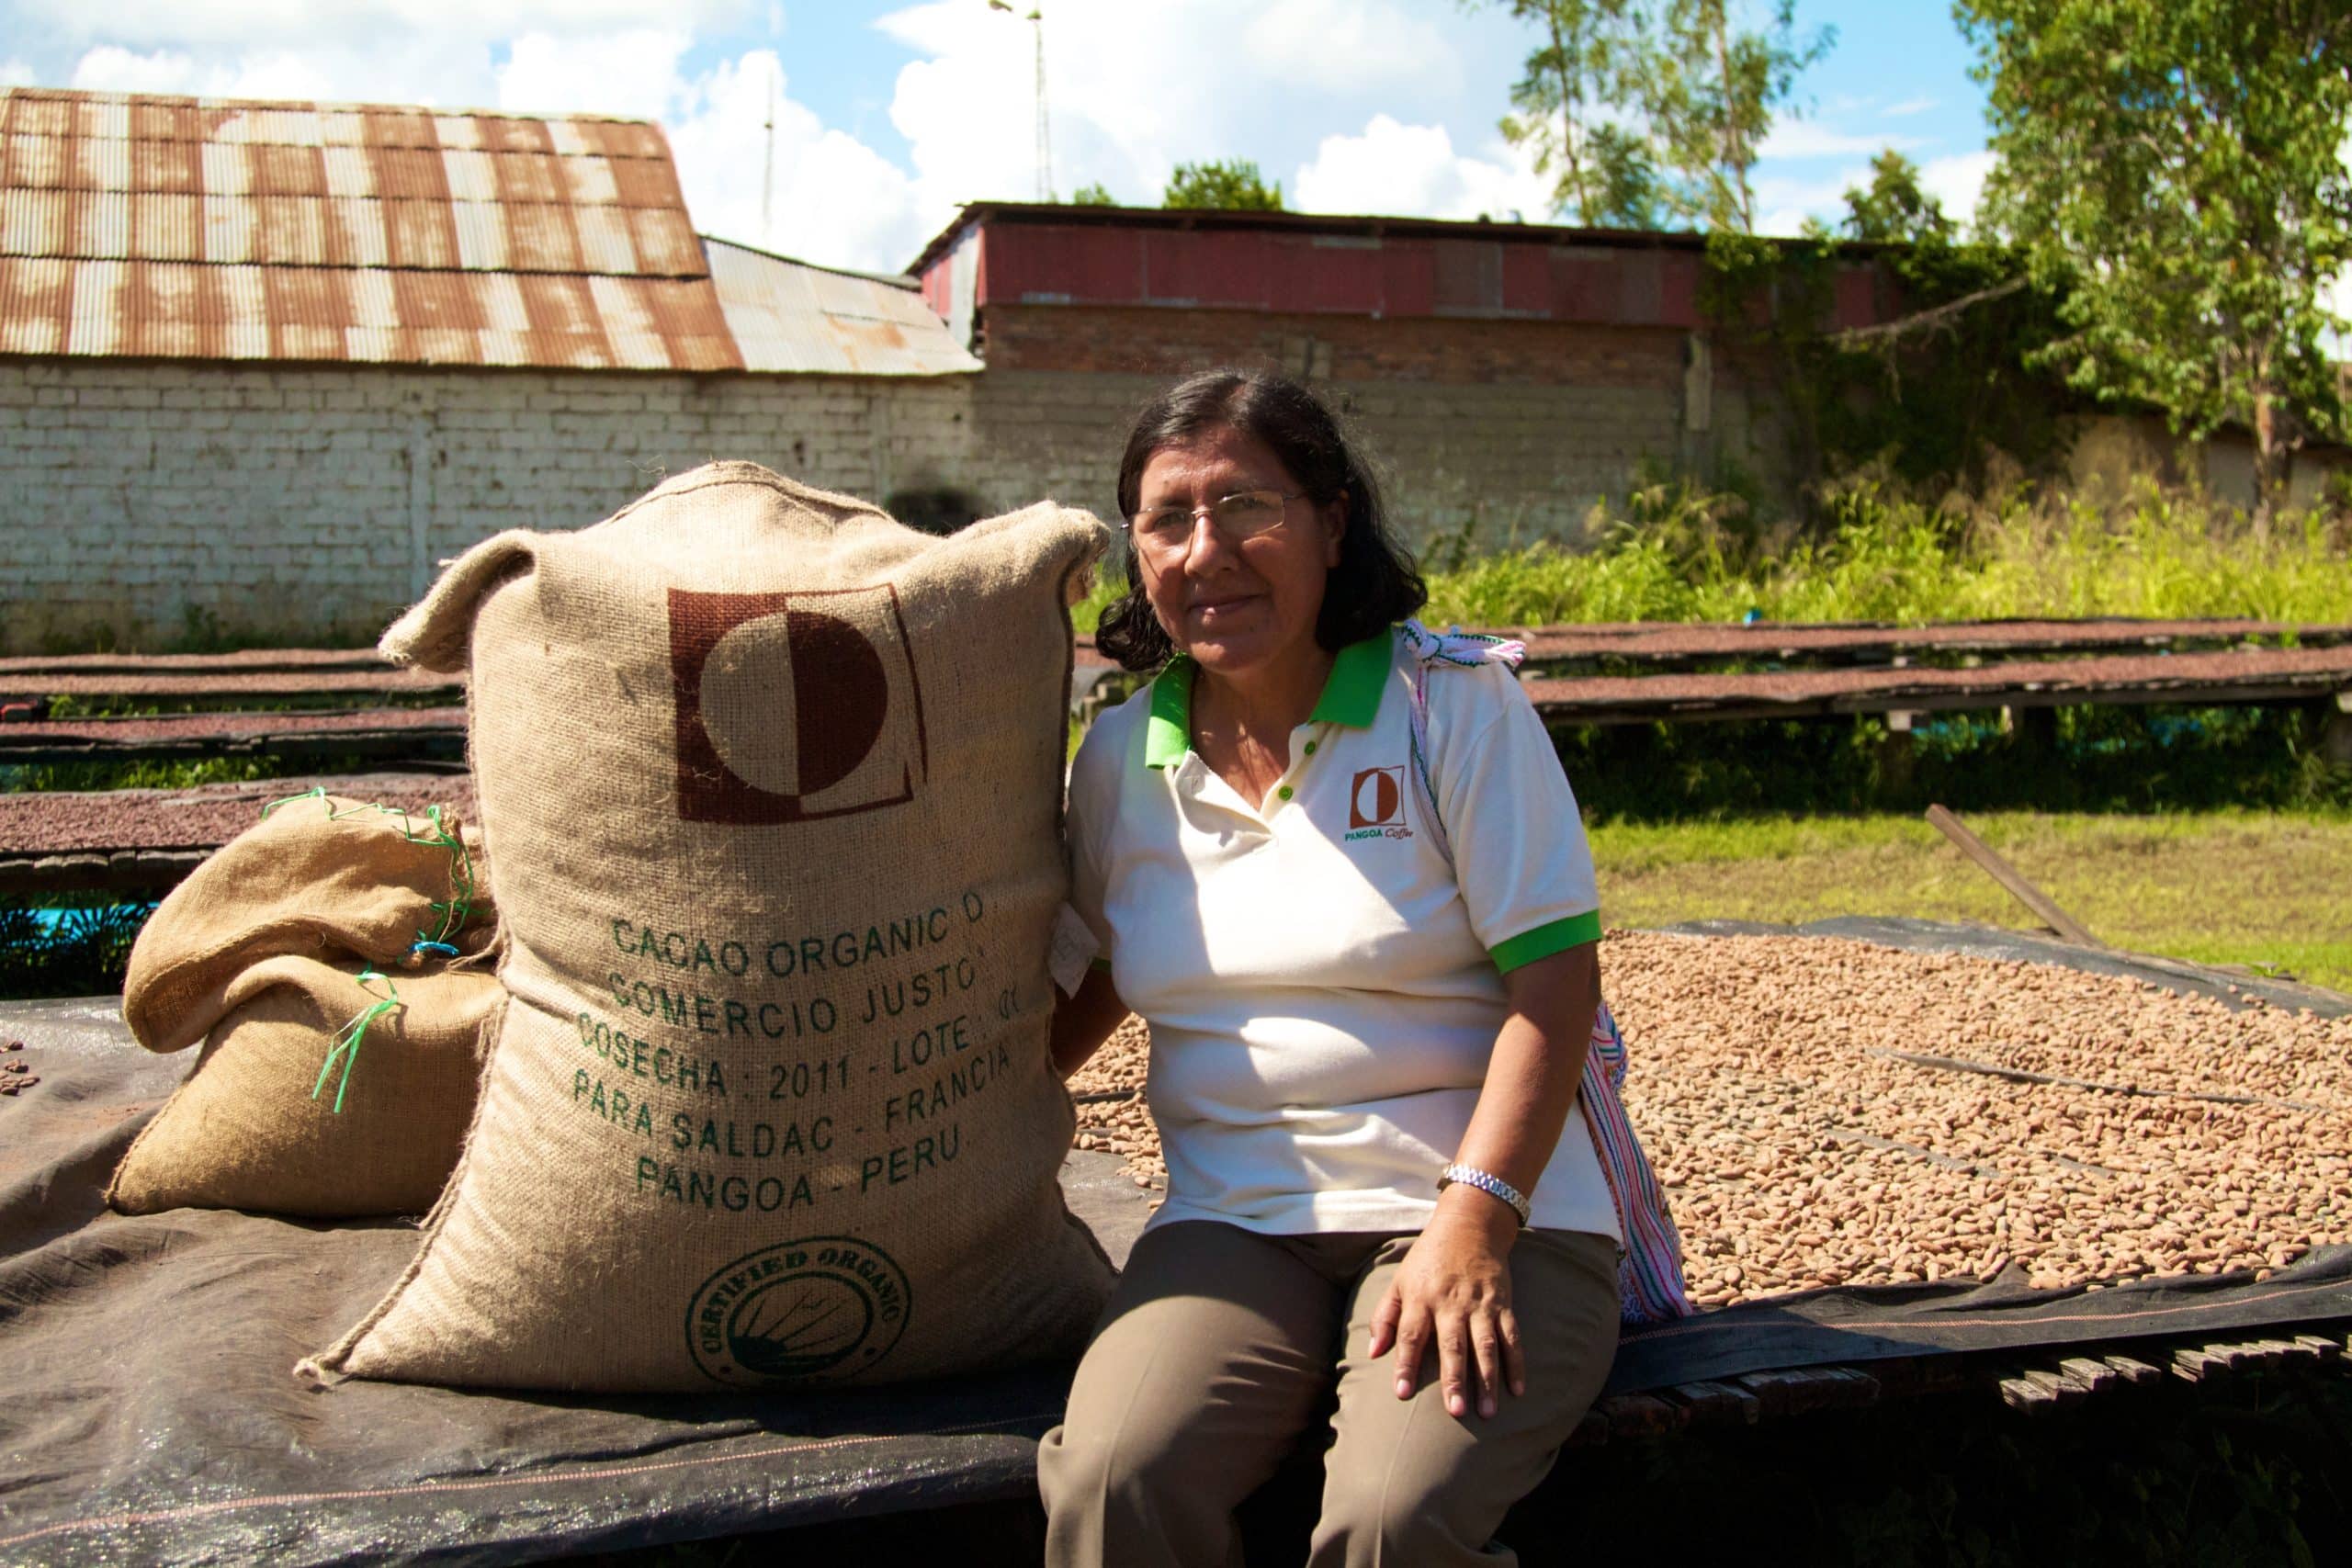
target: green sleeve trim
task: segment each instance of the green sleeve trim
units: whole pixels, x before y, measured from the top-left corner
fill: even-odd
[[[1491,950],[1490,956],[1499,974],[1507,974],[1541,959],[1600,940],[1603,929],[1598,909],[1555,920],[1505,940]]]
[[[1091,960],[1090,968],[1107,974],[1113,973],[1113,964],[1109,957],[1099,955]]]

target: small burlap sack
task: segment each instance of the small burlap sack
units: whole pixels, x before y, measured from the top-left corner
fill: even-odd
[[[462,1164],[410,1270],[376,1311],[300,1372],[555,1390],[644,1391],[904,1379],[1076,1351],[1105,1298],[1109,1268],[1057,1190],[1074,1115],[1048,1058],[1048,930],[1064,891],[1058,828],[1071,642],[1068,609],[1107,532],[1088,514],[1045,503],[938,539],[902,527],[866,503],[807,489],[750,463],[719,463],[674,479],[603,524],[575,534],[506,533],[470,551],[383,640],[387,654],[444,671],[471,664],[471,746],[485,844],[497,865],[509,1003]]]
[[[475,1104],[484,1036],[505,998],[494,976],[482,971],[382,972],[301,956],[279,956],[253,964],[230,984],[196,1068],[127,1151],[106,1197],[118,1213],[145,1213],[175,1207],[232,1208],[318,1218],[424,1213],[437,1199],[457,1163]]]
[[[412,812],[314,793],[277,803],[251,828],[210,856],[161,902],[133,945],[125,976],[123,1014],[135,1039],[149,1050],[169,1054],[201,1041],[226,1010],[225,994],[256,961],[287,953],[334,961],[350,956],[389,970],[406,964],[425,942],[427,963],[480,954],[493,940],[495,919],[479,859],[464,846],[464,828],[452,815]]]

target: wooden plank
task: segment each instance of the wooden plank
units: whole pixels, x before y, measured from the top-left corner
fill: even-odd
[[[1746,1373],[1733,1381],[1759,1399],[1763,1416],[1779,1416],[1807,1414],[1823,1409],[1860,1407],[1876,1402],[1881,1388],[1876,1379],[1849,1368],[1803,1368]]]
[[[1754,1425],[1761,1414],[1761,1404],[1753,1393],[1724,1382],[1704,1380],[1675,1386],[1664,1392],[1667,1397],[1687,1405],[1692,1425]]]
[[[455,694],[463,689],[463,677],[388,667],[369,669],[88,673],[45,675],[15,674],[0,677],[0,701],[14,703],[62,696],[211,703],[367,696],[420,696]]]
[[[2291,633],[2302,647],[2322,647],[2352,641],[2352,626],[2298,626],[2252,620],[2159,621],[2092,619],[1959,622],[1900,627],[1865,623],[1799,624],[1761,622],[1735,626],[1647,623],[1502,629],[1527,644],[1529,662],[1545,666],[1609,661],[1667,668],[1730,660],[1789,663],[1887,662],[1931,655],[2043,656],[2207,649],[2282,640]]]
[[[1971,669],[1877,668],[1727,674],[1526,679],[1525,690],[1548,722],[1594,724],[1807,717],[1897,711],[1926,712],[2160,703],[2217,705],[2306,701],[2352,688],[2352,649],[2300,648],[2264,651],[1995,663]]]
[[[379,671],[395,667],[373,648],[357,649],[264,649],[207,654],[166,654],[116,652],[65,655],[28,655],[0,658],[0,680],[15,677],[43,677],[66,674],[209,673],[337,670]]]
[[[2323,1361],[2334,1361],[2342,1358],[2346,1347],[2339,1340],[2318,1335],[2302,1335],[2296,1337],[2295,1343],[2310,1350]]]
[[[2085,946],[2103,949],[2105,945],[1962,824],[1945,807],[1938,804],[1928,807],[1926,818],[1976,863],[2065,940]]]
[[[131,850],[38,856],[0,856],[0,897],[42,896],[85,892],[159,894],[175,886],[213,852],[209,850]]]
[[[338,756],[453,761],[465,757],[466,710],[459,706],[413,710],[383,709],[319,713],[210,713],[48,723],[0,724],[0,765],[21,765],[245,756],[306,758]]]
[[[2088,1392],[2058,1372],[2041,1368],[2027,1368],[2018,1374],[2041,1388],[2062,1407],[2073,1405],[2086,1398]]]
[[[1859,1369],[1840,1367],[1818,1370],[1829,1384],[1824,1407],[1846,1409],[1868,1407],[1880,1402],[1883,1385],[1878,1378]]]
[[[1635,1393],[1605,1397],[1595,1407],[1607,1418],[1610,1441],[1655,1439],[1671,1436],[1689,1423],[1689,1407],[1651,1394]]]
[[[2145,1386],[2161,1382],[2165,1376],[2163,1370],[2143,1360],[2123,1355],[2112,1355],[2103,1358],[2105,1363],[2131,1386]]]
[[[2097,1394],[2121,1383],[2120,1374],[2101,1361],[2086,1357],[2073,1357],[2061,1360],[2058,1369],[2059,1374],[2087,1394]]]
[[[2038,1416],[2054,1414],[2060,1407],[2061,1403],[2057,1395],[2040,1382],[2020,1374],[1998,1380],[1997,1390],[2005,1404],[2022,1414]]]
[[[2227,1358],[2212,1352],[2212,1348],[2181,1348],[2174,1351],[2169,1369],[2175,1376],[2193,1384],[2226,1375],[2232,1369]]]

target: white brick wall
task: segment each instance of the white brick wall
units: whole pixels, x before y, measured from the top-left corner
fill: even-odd
[[[818,486],[880,499],[900,489],[955,486],[971,491],[972,378],[695,377],[236,367],[205,364],[0,359],[0,653],[115,645],[155,649],[185,639],[194,625],[292,644],[368,640],[430,581],[435,563],[506,527],[570,528],[595,522],[666,477],[715,457],[752,458]],[[987,511],[1037,498],[1010,479],[1001,495],[978,498]]]
[[[668,476],[717,457],[751,458],[815,485],[883,501],[900,490],[957,490],[984,515],[1050,497],[1111,516],[1117,460],[1132,418],[1163,377],[1005,369],[940,378],[381,369],[0,358],[0,654],[114,646],[152,649],[185,641],[196,626],[288,645],[368,641],[429,581],[437,562],[506,527],[571,528],[595,522]],[[1623,389],[1327,382],[1379,464],[1394,517],[1409,537],[1473,525],[1481,545],[1579,536],[1594,500],[1622,491],[1642,458],[1670,457],[1680,435],[1677,394]],[[1719,399],[1718,422],[1743,412]]]

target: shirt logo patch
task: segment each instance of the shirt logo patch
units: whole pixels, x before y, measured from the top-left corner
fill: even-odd
[[[1345,834],[1345,840],[1375,838],[1409,838],[1412,832],[1405,824],[1404,768],[1395,766],[1368,768],[1356,773],[1351,785],[1350,830]]]

